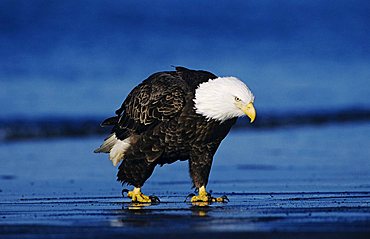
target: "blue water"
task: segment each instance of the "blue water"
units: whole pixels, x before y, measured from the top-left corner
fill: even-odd
[[[222,143],[215,156],[207,188],[217,196],[228,195],[231,201],[227,206],[215,205],[207,217],[216,221],[202,221],[206,227],[216,231],[261,230],[288,230],[296,225],[302,231],[302,222],[309,222],[307,231],[318,230],[315,226],[336,231],[368,228],[369,221],[370,161],[369,137],[370,131],[370,1],[281,1],[265,0],[255,1],[203,0],[175,1],[171,0],[109,1],[87,0],[83,1],[1,0],[0,8],[0,225],[32,224],[37,225],[88,225],[90,232],[92,224],[132,229],[124,223],[126,216],[129,222],[135,214],[125,215],[121,195],[122,186],[116,179],[117,168],[112,166],[106,155],[94,154],[92,150],[100,145],[104,136],[81,137],[98,133],[98,121],[114,113],[131,89],[153,72],[172,69],[171,65],[181,65],[190,68],[208,70],[220,76],[237,76],[248,84],[256,96],[257,117],[255,130],[239,121],[239,130],[232,130]],[[151,206],[155,211],[142,221],[147,225],[166,214],[177,215],[192,215],[191,207],[183,202],[187,194],[192,192],[187,162],[178,162],[158,168],[143,187],[144,193],[158,195],[163,203]],[[194,229],[194,221],[186,217],[180,228],[187,225]],[[168,228],[172,228],[175,217],[171,217],[169,227],[159,221],[167,234]],[[9,227],[13,236],[27,230]],[[228,221],[224,218],[240,218],[246,221]],[[47,235],[42,228],[34,236]],[[278,217],[283,217],[283,224],[273,222]],[[272,226],[266,227],[267,219],[272,218]],[[135,225],[134,230],[150,232]],[[283,127],[288,125],[296,125],[301,127]]]
[[[252,193],[313,192],[370,192],[370,168],[368,138],[370,131],[370,122],[351,126],[336,125],[325,127],[316,127],[283,129],[264,131],[232,131],[222,143],[215,156],[209,180],[208,188],[219,194],[223,193],[229,195],[232,200],[237,201],[239,205],[249,205],[231,193]],[[122,186],[116,179],[117,168],[112,166],[107,155],[93,154],[92,150],[101,144],[101,136],[92,138],[43,140],[19,142],[8,144],[0,144],[0,194],[3,202],[10,202],[24,198],[53,198],[72,197],[81,198],[91,196],[113,196],[117,202],[122,201],[121,194]],[[192,192],[187,162],[177,162],[170,165],[158,166],[143,188],[146,193],[158,195],[165,201],[173,201],[172,195],[176,195],[176,201],[183,201],[188,193]],[[0,203],[0,209],[7,206]]]
[[[299,1],[216,1],[168,1],[56,1],[32,1],[11,0],[0,2],[0,118],[23,117],[72,116],[107,116],[112,114],[132,88],[153,72],[171,69],[171,65],[181,65],[191,68],[208,70],[220,76],[233,75],[242,78],[255,93],[257,110],[278,112],[282,111],[325,110],[335,108],[370,107],[370,24],[370,3],[366,1],[351,2],[347,1],[323,2]]]

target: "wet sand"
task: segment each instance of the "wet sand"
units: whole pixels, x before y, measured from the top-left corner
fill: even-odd
[[[121,197],[77,197],[24,198],[16,202],[8,203],[2,203],[2,208],[7,207],[2,212],[2,223],[0,231],[2,238],[14,236],[18,238],[41,237],[48,238],[53,237],[62,238],[80,237],[84,235],[104,237],[131,235],[136,236],[140,235],[175,236],[182,238],[193,234],[218,236],[225,235],[233,235],[237,237],[244,235],[264,235],[269,237],[273,235],[300,235],[308,237],[314,235],[323,235],[335,238],[344,238],[343,235],[361,236],[370,235],[370,192],[329,192],[325,193],[313,192],[293,192],[289,193],[242,193],[229,195],[230,202],[226,204],[214,204],[206,206],[193,205],[183,202],[184,196],[173,193],[166,196],[162,195],[162,202],[156,205],[141,205],[123,202]]]
[[[0,145],[0,158],[2,166],[0,170],[0,238],[141,238],[223,238],[227,237],[242,238],[370,238],[370,166],[368,140],[370,133],[370,123],[357,125],[339,125],[246,132],[234,130],[223,143],[215,158],[208,187],[215,196],[227,195],[231,202],[223,204],[217,203],[205,206],[195,205],[184,201],[187,195],[192,192],[186,161],[157,169],[143,189],[144,193],[159,196],[161,203],[153,205],[134,205],[121,196],[121,185],[115,181],[116,169],[111,166],[105,155],[97,155],[90,153],[100,142],[100,138],[62,139],[39,141],[14,142]]]

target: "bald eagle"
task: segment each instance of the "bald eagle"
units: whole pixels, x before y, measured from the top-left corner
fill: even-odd
[[[214,198],[206,191],[206,187],[214,155],[220,144],[236,121],[237,117],[247,115],[253,123],[256,113],[253,105],[254,101],[254,96],[249,88],[242,81],[235,77],[219,77],[209,72],[201,70],[192,70],[182,67],[176,67],[174,71],[169,71],[154,73],[133,89],[116,112],[115,116],[104,120],[101,125],[113,127],[111,133],[94,153],[109,153],[109,157],[115,167],[120,163],[117,176],[118,181],[134,186],[134,189],[127,194],[133,202],[153,202],[155,198],[144,195],[141,191],[141,187],[150,176],[157,165],[171,164],[179,160],[189,160],[190,177],[199,194],[191,198],[191,202],[198,202],[223,201],[223,198]]]

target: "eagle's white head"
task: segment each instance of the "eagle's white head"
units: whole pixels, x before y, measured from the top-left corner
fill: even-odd
[[[203,115],[208,119],[218,120],[222,122],[229,119],[246,115],[251,119],[252,123],[257,115],[253,105],[254,101],[254,96],[248,87],[242,81],[235,77],[220,77],[215,79],[212,79],[199,85],[195,92],[195,96],[194,100],[196,113]]]

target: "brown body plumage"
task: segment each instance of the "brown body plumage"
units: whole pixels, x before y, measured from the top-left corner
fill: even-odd
[[[202,83],[218,77],[206,71],[195,71],[177,66],[176,71],[154,73],[131,91],[122,105],[116,112],[117,116],[105,120],[101,125],[106,126],[113,126],[112,131],[120,141],[132,136],[131,148],[125,153],[123,161],[119,167],[118,180],[136,187],[141,187],[150,176],[156,165],[160,165],[172,163],[178,160],[189,160],[190,174],[195,187],[207,184],[213,157],[220,143],[235,122],[236,118],[221,123],[215,120],[208,120],[203,116],[195,113],[194,105],[195,89]]]

